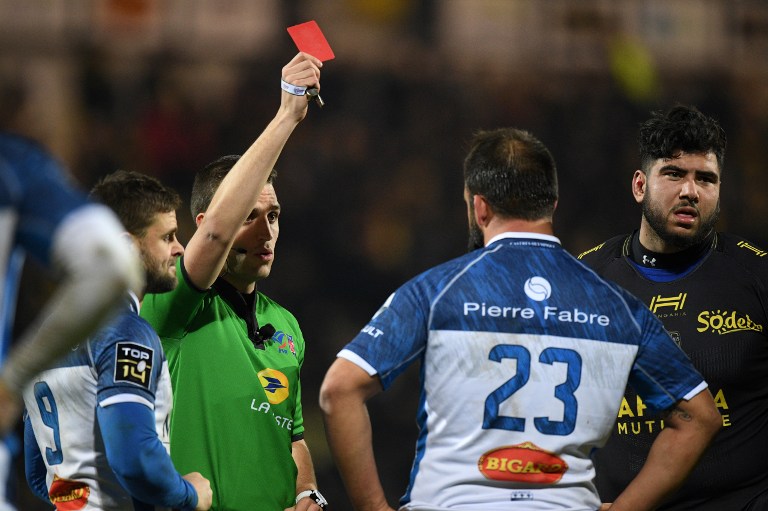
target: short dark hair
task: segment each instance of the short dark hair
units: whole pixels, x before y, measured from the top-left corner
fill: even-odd
[[[493,211],[503,217],[535,220],[552,216],[558,197],[558,184],[556,166],[553,156],[544,144],[527,131],[511,128],[502,128],[494,130],[477,132],[473,137],[470,150],[464,161],[464,184],[471,195],[479,194],[487,200]]]
[[[176,191],[163,185],[160,181],[153,177],[134,171],[119,170],[104,177],[92,188],[90,195],[93,199],[104,204],[112,209],[117,215],[126,230],[134,236],[141,237],[145,235],[148,228],[154,220],[155,214],[175,211],[181,204],[181,199]]]
[[[679,150],[688,153],[705,153],[712,152],[716,157],[721,173],[723,169],[727,140],[724,130],[716,120],[703,114],[696,107],[678,104],[666,112],[657,111],[651,112],[651,117],[640,125],[639,136],[639,153],[641,169],[647,173],[655,161],[661,158],[672,158]]]
[[[224,178],[242,156],[240,155],[228,155],[221,157],[210,163],[203,169],[196,174],[191,193],[190,208],[194,220],[198,214],[207,210],[214,195]],[[273,168],[267,179],[267,184],[273,184],[277,176],[277,171]]]

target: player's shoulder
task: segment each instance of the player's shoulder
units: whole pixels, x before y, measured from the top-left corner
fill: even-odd
[[[147,320],[128,308],[122,311],[106,326],[95,335],[92,340],[103,347],[120,342],[130,342],[143,345],[154,348],[159,345],[160,341],[158,335]]]
[[[757,273],[765,278],[768,274],[768,249],[757,244],[739,235],[722,232],[718,232],[715,248],[716,252],[749,270]]]
[[[601,266],[622,257],[626,251],[625,249],[628,245],[631,238],[631,234],[622,234],[613,237],[577,255],[577,259],[593,267]]]
[[[433,266],[419,273],[403,284],[402,288],[413,288],[418,290],[419,294],[426,295],[431,295],[437,293],[458,276],[464,272],[476,261],[480,258],[486,249],[478,249],[471,252],[456,257]]]
[[[258,309],[274,309],[293,315],[286,308],[277,301],[269,296],[260,291],[257,291],[257,305]]]
[[[474,261],[480,257],[486,249],[482,248],[455,257],[451,259],[438,264],[422,272],[421,275],[425,277],[429,277],[433,278],[448,274],[454,274],[469,266]]]
[[[717,232],[717,238],[716,249],[730,256],[749,260],[750,259],[761,262],[768,261],[768,249],[757,244],[739,235],[725,232]]]
[[[465,254],[460,255],[436,265],[420,273],[408,281],[403,287],[415,286],[420,288],[425,292],[439,292],[447,285],[454,283],[456,279],[464,275],[471,275],[475,268],[477,268],[486,273],[487,267],[483,266],[483,262],[488,260],[487,256],[491,255],[504,246],[500,242],[486,247],[476,249]]]

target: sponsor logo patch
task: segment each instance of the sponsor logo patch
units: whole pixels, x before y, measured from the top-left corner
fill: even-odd
[[[735,311],[718,310],[712,311],[704,311],[700,312],[697,318],[698,323],[703,326],[697,327],[697,331],[701,333],[709,331],[712,331],[720,335],[748,330],[759,332],[763,332],[763,325],[752,320],[748,314],[740,314]]]
[[[558,482],[569,468],[566,462],[553,453],[543,450],[531,442],[526,442],[517,445],[500,447],[484,453],[478,461],[478,470],[488,479],[502,481],[510,481],[537,484],[550,484]]]
[[[146,389],[150,389],[151,379],[151,373],[154,350],[146,346],[129,342],[121,342],[116,345],[116,355],[114,382],[127,382],[137,385]]]
[[[296,356],[295,344],[292,336],[282,331],[278,331],[273,335],[272,339],[280,343],[278,346],[278,351],[285,354],[290,353]]]
[[[87,505],[90,494],[90,489],[88,485],[82,482],[69,480],[60,478],[54,474],[54,480],[51,485],[49,492],[49,498],[57,511],[76,511],[82,509]]]
[[[654,314],[659,312],[660,309],[677,311],[681,311],[684,307],[687,296],[687,293],[681,293],[677,295],[669,297],[664,297],[661,295],[657,295],[652,298],[649,307]]]
[[[274,369],[268,368],[259,372],[258,376],[266,394],[268,400],[270,404],[279,404],[289,397],[289,385],[288,378],[281,372]]]
[[[525,281],[524,287],[524,292],[529,298],[535,301],[542,301],[548,299],[552,293],[552,288],[550,283],[545,278],[538,276],[534,276]]]

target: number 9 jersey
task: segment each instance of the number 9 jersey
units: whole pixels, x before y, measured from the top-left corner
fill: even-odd
[[[138,316],[138,301],[132,296],[131,304],[110,324],[89,340],[76,348],[54,367],[37,375],[24,392],[25,412],[25,460],[28,483],[37,496],[48,499],[60,510],[147,510],[156,508],[138,500],[123,486],[117,474],[121,474],[129,453],[115,457],[109,447],[115,446],[115,438],[130,436],[137,427],[138,418],[127,415],[118,423],[102,421],[98,411],[127,404],[145,405],[154,416],[154,431],[162,444],[159,459],[143,445],[134,445],[130,456],[139,454],[154,464],[155,475],[152,481],[130,481],[146,486],[146,493],[158,500],[165,498],[164,488],[178,483],[172,479],[163,460],[170,468],[168,429],[168,420],[172,405],[172,393],[168,366],[159,339],[147,322]]]
[[[589,453],[605,444],[613,428],[627,382],[634,387],[649,406],[661,411],[706,389],[706,383],[647,307],[618,286],[607,282],[562,249],[556,237],[528,233],[506,233],[491,240],[487,246],[422,273],[398,289],[357,336],[338,354],[379,378],[384,389],[415,360],[421,361],[421,395],[417,417],[419,436],[409,486],[400,503],[404,509],[547,510],[551,509],[596,510],[601,504],[593,483],[594,469]]]

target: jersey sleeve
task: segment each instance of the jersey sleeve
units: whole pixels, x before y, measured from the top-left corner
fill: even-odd
[[[303,417],[302,395],[301,384],[301,380],[299,377],[296,384],[297,388],[292,427],[292,434],[291,441],[297,441],[304,438],[304,430],[305,432]]]
[[[136,499],[149,504],[165,506],[186,510],[194,510],[198,501],[197,494],[192,485],[181,477],[175,469],[169,456],[157,435],[152,412],[146,408],[136,403],[120,403],[113,406],[97,409],[97,416],[109,464],[123,487]]]
[[[297,378],[297,385],[296,402],[294,412],[293,424],[292,441],[296,441],[302,439],[305,431],[303,417],[302,393],[301,370],[304,364],[306,345],[303,336],[297,324],[295,332],[300,338],[300,341],[296,343],[297,347],[297,355],[299,374],[299,378]]]
[[[152,326],[164,342],[169,339],[179,340],[184,337],[187,328],[191,320],[202,305],[207,292],[196,288],[190,281],[184,269],[183,256],[176,261],[176,271],[178,283],[174,290],[159,294],[147,294],[143,301],[140,313]]]
[[[384,390],[388,388],[394,379],[422,354],[426,346],[428,334],[429,304],[424,291],[416,280],[412,280],[392,294],[363,329],[338,355],[358,365],[371,375],[378,375]]]
[[[104,335],[95,341],[89,341],[89,355],[97,374],[97,400],[100,407],[106,407],[116,403],[127,402],[141,403],[150,409],[154,409],[155,394],[162,369],[163,355],[159,342],[152,342],[153,333],[147,324],[136,317],[134,321],[122,321],[105,329]]]

